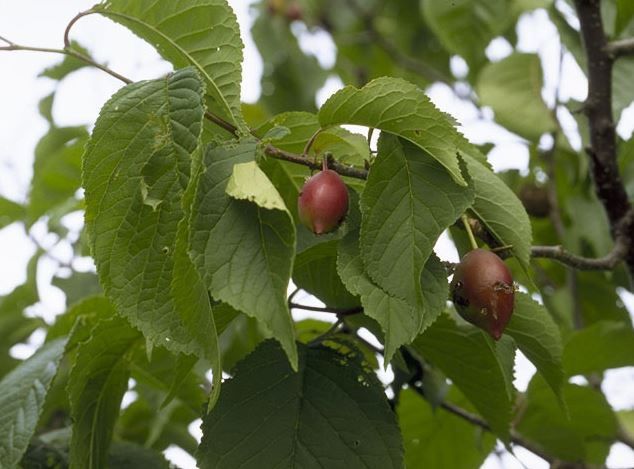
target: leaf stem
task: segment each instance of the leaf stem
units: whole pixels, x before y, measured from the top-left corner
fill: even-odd
[[[90,10],[83,11],[79,13],[74,17],[70,21],[67,25],[65,29],[63,38],[65,49],[71,49],[71,44],[69,36],[71,29],[76,22],[82,17],[87,16],[91,14],[96,13],[96,11],[92,9],[88,9]]]
[[[478,249],[478,245],[475,238],[467,217],[465,213],[461,216],[461,220],[467,233],[472,249]]]

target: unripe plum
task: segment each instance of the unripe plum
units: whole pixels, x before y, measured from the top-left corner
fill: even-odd
[[[346,186],[340,176],[334,171],[328,169],[324,161],[324,169],[307,180],[300,193],[298,200],[299,217],[303,224],[316,234],[324,234],[335,230],[344,219],[348,209],[348,194]]]
[[[452,298],[457,311],[464,319],[489,333],[495,340],[499,340],[511,317],[514,305],[514,294],[515,288],[511,274],[507,266],[496,254],[484,249],[475,249],[464,256],[456,268],[451,286]]]

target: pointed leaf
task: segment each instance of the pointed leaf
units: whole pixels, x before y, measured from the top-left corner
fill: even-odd
[[[512,399],[508,387],[508,370],[504,357],[500,357],[495,343],[480,330],[468,324],[458,326],[448,315],[443,314],[414,341],[412,346],[415,351],[446,374],[491,426],[494,432],[504,441],[508,441]],[[506,347],[499,347],[503,352]]]
[[[71,415],[74,421],[70,450],[70,468],[97,468],[105,466],[115,423],[118,417],[122,397],[127,389],[129,373],[127,362],[127,354],[141,337],[138,331],[132,329],[126,320],[120,317],[114,317],[100,322],[93,330],[90,338],[79,346],[76,361],[69,378],[68,390],[71,407]]]
[[[562,399],[563,372],[562,365],[563,348],[559,330],[553,319],[545,308],[524,293],[516,292],[514,310],[505,333],[514,338],[519,348],[537,368],[558,398]]]
[[[410,143],[391,134],[382,134],[378,146],[378,154],[370,170],[365,188],[361,197],[362,220],[360,246],[366,271],[377,285],[395,297],[404,299],[411,305],[422,303],[421,275],[426,262],[440,234],[449,226],[454,223],[473,201],[473,189],[457,185],[441,166],[426,153]]]
[[[525,54],[515,53],[499,62],[491,63],[486,66],[479,75],[476,89],[483,105],[490,106],[495,114],[496,121],[519,135],[536,142],[542,134],[556,130],[556,124],[551,111],[547,107],[542,98],[543,76],[540,60],[536,54]]]
[[[3,378],[0,382],[0,467],[12,468],[17,466],[29,443],[37,425],[49,387],[57,372],[58,366],[64,352],[66,338],[60,338],[42,347],[31,357],[22,363]]]
[[[241,121],[240,97],[242,52],[243,47],[235,14],[226,0],[184,0],[176,2],[157,2],[153,0],[139,0],[132,2],[125,0],[108,0],[93,7],[99,13],[125,26],[157,49],[160,54],[177,68],[195,66],[206,86],[208,108],[238,127]]]
[[[521,202],[514,193],[501,179],[475,159],[465,153],[464,158],[474,187],[475,199],[471,209],[479,220],[483,222],[489,232],[503,245],[512,247],[511,251],[525,269],[529,269],[530,251],[532,240],[532,230],[529,218]]]
[[[357,124],[380,129],[405,138],[427,152],[449,171],[452,177],[458,184],[466,186],[466,182],[461,172],[456,152],[462,137],[453,126],[454,122],[452,118],[437,109],[421,89],[402,79],[384,77],[373,80],[361,89],[347,86],[330,97],[319,112],[319,121],[322,127],[343,124]]]
[[[295,373],[291,370],[282,352],[274,342],[268,340],[237,366],[232,380],[228,381],[215,409],[203,419],[203,437],[197,456],[200,469],[213,469],[259,467],[299,468],[306,467],[359,467],[385,469],[402,467],[402,444],[394,416],[387,403],[382,387],[373,375],[364,370],[357,358],[343,355],[325,347],[312,348],[299,344],[299,370]]]
[[[183,275],[182,261],[187,262],[186,237],[178,233],[179,221],[185,218],[183,203],[184,192],[190,175],[191,156],[197,148],[203,114],[202,85],[195,69],[187,68],[161,79],[136,83],[123,88],[104,106],[84,155],[83,176],[86,204],[86,221],[100,282],[119,313],[125,316],[153,342],[180,353],[194,353],[202,357],[209,356],[210,313],[201,301],[201,290],[190,283],[180,290],[172,284],[174,279],[190,280]]]
[[[279,210],[269,210],[247,201],[234,199],[226,194],[225,189],[233,171],[234,164],[254,162],[256,151],[256,142],[251,139],[238,143],[227,143],[223,146],[207,147],[204,163],[205,170],[200,179],[193,207],[191,223],[191,252],[192,258],[213,297],[259,320],[282,345],[294,367],[298,364],[293,335],[292,319],[286,301],[286,292],[292,269],[295,239],[295,227],[288,212]]]
[[[443,293],[441,285],[431,287],[428,294],[427,301],[412,305],[405,301],[390,294],[373,282],[365,272],[361,258],[358,236],[358,231],[353,231],[344,237],[339,246],[337,264],[337,271],[347,289],[353,294],[361,296],[361,301],[365,314],[378,322],[385,334],[385,353],[386,363],[390,362],[396,350],[402,345],[409,343],[438,316],[442,310],[435,309],[439,302],[435,297],[433,291],[444,295],[443,304],[446,299],[446,291]],[[430,277],[436,279],[434,263],[439,262],[436,257],[429,257],[430,272],[422,275],[428,284]]]

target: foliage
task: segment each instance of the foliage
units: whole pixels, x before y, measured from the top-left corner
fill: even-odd
[[[617,292],[631,290],[633,235],[616,224],[595,172],[601,158],[589,161],[558,119],[576,104],[544,99],[544,71],[539,55],[518,48],[517,25],[536,8],[546,12],[570,55],[586,73],[590,65],[577,27],[555,2],[544,0],[393,0],[262,0],[254,3],[253,37],[265,63],[259,103],[240,103],[243,45],[235,15],[226,0],[137,1],[106,0],[76,18],[96,13],[119,23],[155,48],[175,69],[165,76],[124,85],[103,106],[94,126],[59,127],[52,116],[56,91],[42,99],[39,109],[49,128],[35,149],[32,180],[25,204],[0,196],[0,229],[19,222],[31,236],[34,224],[73,244],[75,257],[92,256],[94,272],[59,263],[53,284],[65,293],[68,309],[49,326],[26,310],[39,301],[36,277],[39,257],[55,258],[50,249],[35,253],[25,283],[0,299],[0,467],[119,468],[168,466],[160,452],[175,444],[196,458],[200,468],[275,467],[478,468],[499,440],[509,449],[521,445],[553,464],[604,464],[611,445],[619,440],[633,447],[632,410],[615,413],[598,386],[606,370],[634,365],[634,330]],[[517,283],[514,314],[500,342],[459,317],[448,299],[452,266],[433,250],[442,234],[448,234],[461,255],[478,244],[505,256]],[[438,109],[425,92],[431,83],[441,83],[465,105],[492,110],[494,122],[521,139],[531,156],[527,172],[493,173],[486,158],[491,146],[468,142],[454,118]],[[345,178],[351,207],[343,224],[333,233],[315,236],[298,221],[297,203],[304,181],[324,160]],[[609,41],[634,35],[634,10],[627,0],[604,0],[602,13]],[[64,60],[40,74],[57,85],[79,69],[96,64],[81,45],[69,41]],[[301,47],[301,29],[329,34],[337,48],[336,62],[329,70]],[[632,102],[631,57],[620,57],[614,67],[614,119]],[[614,165],[621,168],[623,194],[634,187],[634,140],[614,142]],[[528,183],[546,192],[548,219],[528,215],[519,194]],[[27,360],[12,359],[9,351],[39,328],[46,332],[45,343]],[[525,391],[514,387],[515,356],[521,351],[538,370]],[[328,76],[340,77],[345,86],[317,107],[316,95]],[[502,60],[490,60],[487,46],[495,38],[513,50]],[[78,210],[85,213],[85,227],[73,234],[63,217]],[[588,139],[587,120],[577,116],[584,144],[597,145],[596,135]],[[200,445],[188,432],[195,419],[203,419]],[[376,376],[380,366],[393,369],[394,379],[382,384]],[[294,313],[303,308],[316,311],[322,320],[306,320]],[[456,55],[464,59],[466,73],[451,72]],[[304,305],[299,290],[324,306]],[[567,382],[579,374],[594,386]],[[122,408],[123,396],[134,390],[134,400]],[[368,134],[357,133],[349,125],[364,126]]]

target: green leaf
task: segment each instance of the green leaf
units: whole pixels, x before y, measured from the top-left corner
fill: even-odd
[[[312,150],[319,155],[323,155],[327,152],[331,153],[336,161],[343,164],[364,167],[365,163],[370,160],[370,149],[367,139],[361,134],[351,132],[340,127],[334,127],[321,132],[313,143]]]
[[[35,354],[4,377],[0,383],[0,467],[15,468],[25,452],[37,425],[49,387],[57,372],[58,366],[65,349],[66,339],[61,338],[42,347]]]
[[[408,142],[390,134],[382,134],[379,140],[377,156],[370,170],[365,188],[361,197],[362,222],[361,227],[360,247],[366,271],[376,284],[392,296],[404,299],[411,305],[422,304],[421,274],[438,238],[445,228],[454,223],[473,201],[474,194],[472,189],[457,185],[441,166],[425,152]]]
[[[547,453],[561,460],[571,462],[581,461],[602,465],[616,436],[617,428],[617,419],[605,398],[600,392],[591,388],[565,383],[563,388],[565,401],[567,405],[567,415],[561,408],[557,400],[541,377],[537,374],[531,381],[526,393],[526,403],[521,412],[516,428],[519,433]]]
[[[607,369],[628,366],[634,366],[634,330],[628,325],[621,322],[611,321],[600,321],[575,332],[569,337],[564,349],[564,369],[567,375],[588,375],[594,373],[600,373]]]
[[[127,355],[141,337],[138,331],[132,329],[125,319],[118,317],[113,317],[98,323],[88,340],[82,343],[78,348],[76,361],[69,378],[68,390],[71,407],[71,415],[74,422],[70,450],[71,467],[82,468],[97,468],[105,466],[115,423],[118,417],[122,397],[127,389],[129,373],[127,361]]]
[[[273,341],[267,341],[238,365],[232,380],[228,381],[215,409],[203,419],[203,437],[197,456],[199,467],[219,469],[241,467],[278,467],[283,468],[318,467],[361,467],[382,469],[403,467],[402,445],[395,418],[387,403],[382,387],[373,374],[367,373],[355,357],[342,355],[324,347],[310,348],[298,344],[299,367],[296,373],[291,370],[282,352]]]
[[[461,185],[467,185],[460,169],[456,152],[463,138],[455,129],[453,119],[436,108],[421,89],[402,79],[383,77],[372,81],[360,89],[348,86],[331,96],[319,111],[319,120],[322,127],[343,124],[357,124],[380,129],[405,138],[427,152],[448,170],[454,180]]]
[[[331,308],[344,309],[352,308],[359,305],[359,299],[349,293],[343,284],[337,272],[337,252],[338,242],[334,240],[314,245],[298,254],[294,263],[293,280],[296,286],[310,293],[318,298]]]
[[[285,203],[273,185],[264,172],[260,169],[255,161],[251,161],[234,165],[232,174],[226,186],[226,193],[235,199],[253,202],[264,209],[284,211],[288,213]]]
[[[46,77],[57,81],[61,80],[73,72],[89,66],[86,62],[70,55],[65,55],[63,60],[54,65],[48,67],[38,75],[41,77]],[[89,51],[75,41],[71,41],[70,48],[84,55],[90,57]]]
[[[612,101],[613,109],[613,115],[616,122],[620,120],[622,116],[622,112],[631,104],[634,99],[634,91],[631,85],[631,77],[634,72],[634,58],[630,57],[620,57],[615,63],[613,67],[612,82],[613,92],[612,90],[613,97]]]
[[[291,273],[294,254],[295,228],[288,211],[269,210],[247,201],[233,199],[226,194],[225,189],[233,171],[234,165],[254,161],[256,152],[256,141],[247,140],[238,143],[228,143],[223,146],[207,147],[204,163],[205,170],[200,179],[193,207],[191,223],[191,256],[213,297],[259,320],[266,328],[283,346],[294,368],[297,364],[297,356],[293,336],[292,320],[286,300],[286,292]]]
[[[526,271],[529,267],[530,252],[532,241],[532,231],[529,218],[521,202],[514,193],[501,179],[479,162],[468,155],[463,155],[472,181],[475,194],[475,199],[471,209],[478,219],[483,222],[489,232],[499,241],[501,245],[512,246],[512,252]]]
[[[125,441],[115,441],[111,446],[108,456],[108,467],[119,469],[137,469],[141,468],[164,469],[169,469],[173,467],[165,458],[161,453],[139,445]]]
[[[556,125],[552,113],[547,107],[542,98],[541,91],[543,87],[543,74],[539,57],[535,54],[514,53],[501,61],[489,64],[480,73],[476,87],[477,92],[483,105],[492,107],[497,121],[511,131],[532,141],[538,141],[542,134],[556,130]]]
[[[445,48],[451,52],[462,56],[471,66],[476,68],[487,59],[484,52],[491,39],[501,35],[513,20],[507,0],[491,0],[483,3],[477,0],[457,0],[449,2],[442,0],[426,0],[421,2],[425,20],[431,29],[441,41]]]
[[[268,111],[274,114],[285,111],[295,110],[302,111],[316,111],[316,93],[323,85],[327,76],[327,72],[321,68],[316,57],[306,54],[300,49],[296,35],[292,32],[288,21],[281,15],[259,14],[251,29],[252,36],[265,65],[262,75],[261,84],[262,93],[260,100]]]
[[[559,330],[553,319],[545,308],[530,298],[527,294],[516,292],[515,297],[514,310],[505,333],[514,338],[519,348],[537,368],[558,398],[562,400],[563,371],[562,364],[563,347]]]
[[[66,297],[66,305],[69,306],[86,297],[101,294],[102,290],[99,284],[97,275],[92,272],[85,272],[73,271],[69,277],[61,277],[57,276],[53,277],[51,284],[61,289],[64,293]]]
[[[27,222],[30,226],[41,216],[54,207],[64,202],[75,194],[81,184],[81,158],[88,135],[88,133],[84,127],[71,127],[59,128],[53,127],[38,143],[35,149],[35,157],[33,167],[33,177],[31,184],[27,209]]]
[[[615,35],[618,36],[629,26],[632,21],[634,17],[634,3],[628,0],[616,0],[616,6],[617,10],[615,26]]]
[[[430,362],[446,374],[491,426],[494,432],[504,441],[508,441],[511,415],[512,396],[508,384],[511,381],[506,361],[509,357],[499,356],[498,352],[508,352],[505,347],[495,343],[480,330],[468,324],[458,325],[447,315],[443,314],[413,342],[412,348],[426,360]]]
[[[48,328],[46,340],[47,342],[63,336],[70,335],[67,347],[69,349],[80,343],[89,339],[92,330],[99,321],[111,318],[117,314],[114,308],[110,301],[106,298],[102,296],[87,297],[74,304],[62,314],[57,316],[55,322]]]
[[[234,13],[226,0],[187,0],[167,3],[150,0],[142,0],[131,2],[124,0],[108,0],[93,7],[95,11],[125,26],[157,49],[160,54],[177,68],[183,68],[191,65],[195,67],[206,85],[207,105],[210,110],[237,126],[241,126],[240,96],[242,52],[243,46],[239,32],[239,27]]]
[[[316,115],[308,112],[286,112],[275,116],[264,124],[259,127],[255,132],[258,136],[263,136],[276,127],[284,127],[288,129],[290,133],[279,139],[275,139],[275,146],[286,151],[297,153],[302,153],[307,143],[316,131],[320,128],[318,119]]]
[[[83,172],[86,206],[86,220],[93,254],[102,286],[119,313],[123,315],[151,341],[178,353],[194,353],[201,357],[210,357],[209,338],[213,333],[209,308],[204,305],[204,287],[194,283],[197,275],[189,263],[186,251],[187,235],[179,231],[179,222],[187,217],[183,200],[190,173],[192,155],[197,149],[203,115],[202,84],[195,70],[189,67],[158,80],[140,82],[123,87],[103,108],[84,156]]]
[[[489,433],[479,434],[472,424],[457,416],[443,410],[436,410],[420,396],[410,389],[406,389],[399,394],[398,417],[405,448],[405,466],[409,469],[441,468],[462,469],[469,469],[480,467],[494,446],[495,438]],[[452,386],[448,398],[453,404],[465,409],[469,402]],[[459,441],[460,448],[456,451],[456,445]]]
[[[25,208],[23,205],[0,196],[0,229],[1,229],[15,222],[23,219],[25,215]]]
[[[423,325],[424,313],[422,305],[411,305],[399,298],[393,296],[376,285],[366,274],[364,269],[359,246],[358,231],[352,231],[341,240],[338,251],[337,268],[339,275],[349,292],[360,297],[366,315],[376,320],[385,334],[385,362],[389,363],[397,349],[404,344],[410,343],[416,336]]]

